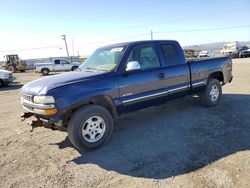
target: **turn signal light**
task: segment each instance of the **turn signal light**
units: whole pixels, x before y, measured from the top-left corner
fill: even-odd
[[[55,108],[51,109],[43,109],[45,110],[39,109],[34,109],[34,113],[37,114],[45,115],[49,116],[53,115],[57,113],[57,109]]]

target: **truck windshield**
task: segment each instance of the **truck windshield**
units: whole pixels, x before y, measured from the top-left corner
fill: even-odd
[[[116,67],[124,53],[125,49],[125,46],[120,46],[122,47],[114,47],[102,48],[98,49],[81,65],[80,65],[79,69],[82,71],[110,71],[112,70]]]

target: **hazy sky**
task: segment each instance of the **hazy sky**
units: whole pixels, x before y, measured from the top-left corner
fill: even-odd
[[[68,1],[60,0],[0,0],[0,60],[5,55],[11,53],[18,53],[21,58],[29,58],[53,56],[66,56],[63,39],[59,36],[66,33],[68,42],[70,55],[73,55],[72,38],[74,41],[74,54],[87,55],[92,52],[95,48],[107,44],[137,40],[150,39],[150,31],[152,30],[154,35],[154,39],[171,39],[178,40],[182,45],[186,45],[235,40],[242,41],[250,40],[250,4],[250,0],[238,0],[236,1],[224,0],[217,1],[213,0],[208,1],[182,0],[169,1],[165,0],[133,0],[115,1],[107,0],[103,1],[99,0],[72,0]],[[236,28],[240,26],[249,26],[249,27]],[[215,30],[206,30],[210,28],[216,28]],[[37,49],[30,50],[32,47]]]

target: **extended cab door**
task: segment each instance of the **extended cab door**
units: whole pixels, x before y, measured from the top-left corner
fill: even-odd
[[[159,84],[161,89],[167,89],[168,91],[168,95],[165,99],[169,100],[181,97],[183,97],[189,94],[190,88],[190,76],[189,67],[185,60],[185,58],[182,50],[179,44],[178,43],[173,41],[174,42],[167,42],[159,43],[158,46],[163,64],[164,64],[162,70],[163,78],[161,79]]]
[[[60,59],[55,59],[54,62],[54,71],[60,71],[61,69],[61,64]]]
[[[157,99],[159,95],[165,93],[159,93],[160,82],[161,76],[161,66],[158,54],[156,48],[155,44],[149,44],[139,44],[134,46],[131,51],[125,63],[124,71],[128,62],[135,61],[139,62],[141,69],[137,71],[125,73],[118,78],[119,85],[120,97],[122,105],[121,112],[129,112],[149,107],[157,103]]]

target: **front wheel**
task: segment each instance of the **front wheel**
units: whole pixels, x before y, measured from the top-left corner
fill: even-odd
[[[208,82],[207,86],[203,93],[200,95],[201,103],[203,106],[212,107],[218,105],[220,102],[220,100],[222,92],[221,84],[220,84],[219,80],[215,79],[211,78],[213,79],[209,79]]]
[[[72,71],[74,71],[78,69],[78,66],[73,66],[71,70]]]
[[[78,149],[81,150],[90,149],[94,149],[99,147],[105,143],[107,141],[108,141],[112,134],[113,130],[113,120],[110,113],[103,107],[102,106],[94,105],[86,105],[75,112],[69,122],[67,130],[69,139],[74,146]]]
[[[0,79],[0,88],[4,86],[4,84],[3,80]]]

